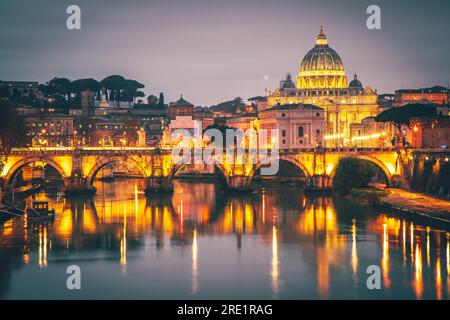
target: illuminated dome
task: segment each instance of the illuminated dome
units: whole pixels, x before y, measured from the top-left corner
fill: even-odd
[[[302,89],[338,89],[347,87],[347,79],[344,70],[344,66],[340,57],[337,52],[328,46],[328,41],[322,27],[317,38],[315,47],[306,54],[301,63],[297,80],[297,88]]]
[[[358,79],[356,74],[355,73],[354,78],[351,82],[350,81],[349,88],[361,88],[362,90],[363,86],[362,83]]]

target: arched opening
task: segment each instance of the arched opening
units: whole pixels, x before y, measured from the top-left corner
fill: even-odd
[[[5,188],[12,190],[17,190],[20,192],[26,192],[45,188],[57,190],[63,189],[64,185],[64,179],[66,175],[63,169],[55,162],[49,159],[33,158],[22,160],[13,165],[5,177]]]
[[[87,176],[86,181],[87,185],[96,189],[98,193],[110,193],[119,192],[122,190],[133,188],[138,189],[141,191],[146,188],[145,179],[148,176],[142,166],[136,161],[129,158],[119,158],[114,157],[102,159],[96,163]]]
[[[182,164],[180,165],[175,165],[172,169],[171,173],[169,177],[171,181],[175,178],[181,178],[179,179],[197,177],[208,178],[212,178],[221,180],[226,181],[228,175],[227,174],[225,169],[219,164]]]
[[[364,188],[372,186],[375,184],[382,184],[389,188],[390,184],[391,176],[389,171],[384,164],[376,159],[374,159],[367,157],[345,157],[340,158],[331,175],[333,188],[338,192],[336,193],[347,194],[354,188]]]
[[[275,180],[287,182],[294,182],[303,185],[305,184],[308,176],[307,169],[296,161],[291,159],[281,158],[275,160],[279,162],[278,172],[274,175],[265,175],[261,174],[261,168],[268,167],[272,164],[259,164],[256,168],[254,174],[254,179],[258,181],[269,180]]]
[[[391,186],[390,185],[391,179],[391,175],[387,167],[380,161],[374,158],[361,156],[356,158],[360,161],[362,161],[368,163],[375,169],[375,173],[370,182],[370,183],[374,183],[383,184],[387,187]]]

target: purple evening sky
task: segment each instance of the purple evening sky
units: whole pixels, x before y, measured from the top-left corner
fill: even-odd
[[[1,0],[0,5],[0,80],[32,80],[44,82],[56,76],[72,79],[92,77],[100,80],[107,75],[120,74],[144,83],[146,93],[158,95],[161,90],[166,94],[166,101],[175,100],[182,92],[186,99],[197,105],[210,105],[239,96],[246,98],[264,93],[264,76],[269,75],[268,87],[273,90],[287,71],[295,76],[301,59],[314,44],[320,25],[324,25],[331,46],[341,55],[349,78],[356,72],[361,81],[382,92],[392,92],[396,89],[436,85],[447,86],[450,79],[450,1],[386,1],[326,0],[322,1],[280,0],[156,0],[152,1],[134,0],[125,1],[49,0],[28,1],[20,0]],[[82,29],[74,31],[66,29],[66,6],[77,3],[82,9]],[[382,9],[382,30],[368,30],[366,26],[366,7],[377,3]]]

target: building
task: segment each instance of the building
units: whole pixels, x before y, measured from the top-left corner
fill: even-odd
[[[173,103],[169,104],[169,120],[171,121],[177,119],[175,118],[179,116],[188,117],[192,117],[193,113],[194,105],[187,101],[183,99],[183,96],[181,95],[180,99]]]
[[[157,146],[161,140],[164,130],[167,126],[167,110],[164,108],[159,108],[152,105],[145,104],[137,104],[130,110],[130,114],[134,117],[137,122],[139,122],[144,129],[146,136],[146,146]]]
[[[126,115],[118,115],[106,117],[96,117],[89,119],[89,124],[80,124],[77,129],[81,131],[87,125],[85,136],[85,143],[92,146],[111,147],[115,146],[122,147],[132,147],[139,146],[142,141],[142,132],[139,138],[139,132],[143,130],[140,124],[132,116]]]
[[[415,89],[401,89],[395,91],[395,106],[402,106],[411,103],[438,104],[449,104],[449,91],[447,88],[440,86],[434,86],[434,87]]]
[[[266,131],[268,141],[267,143],[273,145],[271,134],[271,130],[278,129],[279,148],[312,148],[324,145],[324,118],[325,110],[319,107],[312,105],[298,103],[300,104],[289,104],[276,106],[259,112],[259,129]]]
[[[9,89],[10,93],[10,94],[14,94],[14,91],[16,91],[21,95],[25,94],[26,93],[32,93],[36,95],[39,93],[39,86],[38,82],[32,81],[1,81],[0,79],[0,88],[5,87]]]
[[[190,135],[201,134],[202,127],[202,120],[194,120],[194,105],[184,99],[182,95],[181,95],[180,99],[173,103],[169,104],[169,122],[168,126],[164,132],[162,144],[167,147],[168,146],[175,146],[186,137],[180,132],[185,132]],[[172,140],[173,136],[174,131],[179,133],[176,140]],[[195,132],[197,127],[200,132]],[[193,143],[189,140],[189,144]]]
[[[448,148],[450,140],[450,116],[441,116],[439,115],[434,117],[429,117],[413,118],[410,120],[411,134],[411,147],[416,148]]]
[[[24,115],[25,124],[28,130],[27,134],[30,138],[32,146],[53,147],[69,146],[73,145],[73,142],[76,135],[74,128],[74,117],[65,114],[53,113],[38,113],[34,114]]]
[[[391,146],[390,136],[388,134],[385,130],[385,124],[381,122],[376,122],[374,117],[369,117],[362,120],[361,123],[352,123],[350,126],[350,146],[358,148],[380,148],[387,147]]]
[[[248,114],[244,114],[235,116],[227,119],[226,122],[226,126],[244,131],[244,132],[249,129],[257,129],[258,123],[258,117],[256,113],[250,113]]]
[[[357,76],[348,84],[343,62],[337,52],[328,45],[328,40],[322,27],[314,47],[305,55],[300,65],[295,85],[289,73],[285,80],[281,81],[279,87],[267,96],[269,106],[304,103],[313,105],[323,108],[325,115],[325,134],[328,138],[328,146],[350,145],[350,124],[355,123],[360,123],[362,119],[375,116],[380,112],[377,101],[377,93],[368,86],[364,88]]]
[[[379,95],[378,96],[378,104],[381,106],[386,107],[390,107],[394,106],[395,100],[395,94],[381,94]]]

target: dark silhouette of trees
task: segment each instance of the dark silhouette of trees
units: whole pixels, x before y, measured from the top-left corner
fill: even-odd
[[[164,95],[162,91],[159,96],[159,98],[158,105],[160,109],[164,109],[165,107],[164,99]]]
[[[23,120],[17,113],[13,105],[6,101],[0,99],[0,171],[2,170],[3,164],[13,148],[26,146],[28,141],[27,130],[25,124]]]
[[[369,162],[352,157],[347,157],[339,159],[339,160],[335,170],[335,173],[333,181],[333,187],[337,194],[341,195],[345,195],[349,194],[352,188],[356,188],[367,187],[369,182],[372,178],[376,174],[377,170],[375,166]]]
[[[154,107],[159,104],[158,98],[154,95],[149,95],[147,98],[147,102],[149,106]]]
[[[96,93],[96,97],[100,97],[102,88],[106,88],[106,99],[109,101],[116,101],[118,106],[120,101],[129,102],[129,104],[135,101],[136,98],[144,97],[146,95],[140,89],[146,87],[141,83],[132,79],[127,79],[120,75],[111,75],[100,81],[91,78],[79,79],[72,81],[66,78],[59,78],[55,77],[46,83],[39,86],[39,90],[48,98],[53,98],[49,103],[66,109],[80,104],[80,93],[85,90],[90,90]]]
[[[410,119],[414,117],[422,117],[433,116],[437,115],[437,109],[435,105],[413,104],[409,104],[399,107],[394,107],[384,111],[377,115],[374,119],[378,122],[389,122],[395,125],[400,133],[402,125],[405,125],[409,127]]]

